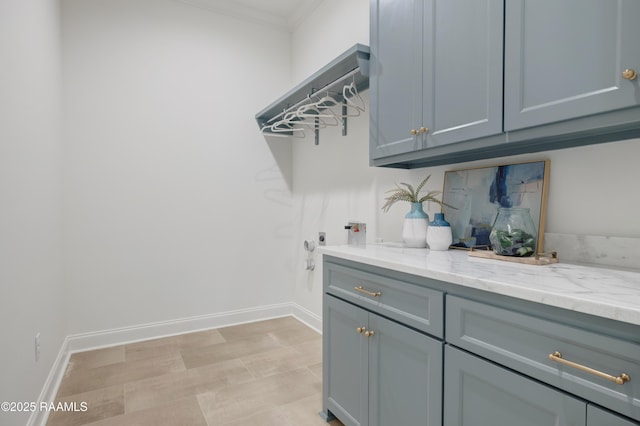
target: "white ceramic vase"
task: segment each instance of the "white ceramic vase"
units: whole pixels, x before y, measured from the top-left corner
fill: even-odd
[[[450,225],[444,218],[444,213],[436,213],[433,221],[429,223],[426,241],[430,249],[436,251],[446,251],[452,243],[452,233]]]
[[[411,211],[405,215],[402,235],[405,246],[411,248],[426,248],[426,243],[427,231],[429,222],[429,218],[422,208],[422,203],[411,203]]]

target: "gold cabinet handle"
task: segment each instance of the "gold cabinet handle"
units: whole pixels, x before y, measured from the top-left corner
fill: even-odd
[[[357,327],[356,329],[357,333],[361,334],[362,333],[366,331],[366,327]]]
[[[372,330],[368,330],[363,334],[367,337],[371,337],[375,335],[375,332]]]
[[[429,132],[429,128],[425,127],[421,127],[418,131],[418,133],[423,134],[425,134]]]
[[[419,131],[415,129],[411,129],[410,132],[410,134],[415,136],[415,135],[419,134]]]
[[[622,76],[623,78],[628,80],[632,80],[636,79],[637,75],[636,71],[635,70],[631,68],[627,68],[622,72]]]
[[[556,351],[548,355],[548,358],[552,361],[568,366],[575,368],[581,371],[589,373],[599,377],[613,382],[617,384],[622,385],[630,381],[630,377],[627,373],[622,373],[617,376],[613,376],[608,374],[565,359],[563,358],[561,352]]]
[[[383,294],[379,291],[377,292],[373,292],[365,289],[361,286],[357,286],[353,289],[357,291],[365,294],[372,297],[378,297],[382,295]]]

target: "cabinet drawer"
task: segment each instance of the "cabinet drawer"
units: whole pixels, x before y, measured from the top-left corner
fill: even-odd
[[[588,404],[587,409],[587,426],[636,426],[640,425],[640,423],[633,422],[624,418],[618,416],[602,409],[591,404]]]
[[[324,291],[351,302],[372,311],[442,339],[443,333],[443,296],[442,292],[423,287],[413,283],[380,275],[341,265],[325,262],[324,275]]]
[[[562,389],[637,420],[640,420],[640,345],[592,331],[560,324],[534,316],[447,295],[446,340],[450,343]],[[631,379],[622,384],[617,384],[603,376],[622,377],[623,372]],[[560,352],[562,359],[550,359],[550,354]],[[562,363],[564,359],[572,364]],[[596,375],[599,371],[605,375]]]
[[[577,398],[482,359],[447,345],[445,351],[444,416],[444,426],[584,426],[586,422],[585,402]]]

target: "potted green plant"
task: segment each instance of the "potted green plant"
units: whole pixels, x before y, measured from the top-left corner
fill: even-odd
[[[404,244],[408,247],[417,248],[422,248],[426,247],[427,230],[429,225],[429,216],[423,209],[423,202],[427,201],[434,202],[442,206],[453,207],[446,204],[435,197],[442,192],[437,190],[431,190],[421,197],[420,193],[431,176],[429,175],[415,187],[411,184],[405,183],[396,184],[396,188],[386,192],[388,195],[382,208],[383,212],[388,212],[391,207],[396,203],[401,201],[410,203],[411,209],[405,216],[402,235]]]

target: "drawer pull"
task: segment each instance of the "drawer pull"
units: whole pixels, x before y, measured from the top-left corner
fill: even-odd
[[[377,292],[373,292],[365,289],[361,286],[357,286],[353,289],[357,291],[365,294],[372,297],[378,297],[382,295],[383,294],[379,291]]]
[[[357,327],[356,329],[357,333],[361,334],[362,333],[366,331],[366,328],[364,327]]]
[[[562,358],[562,353],[556,351],[548,355],[548,358],[552,361],[575,368],[581,371],[589,373],[599,377],[613,382],[617,384],[622,385],[629,381],[630,381],[630,377],[627,373],[622,373],[618,376],[613,376],[608,374],[576,363]]]
[[[371,337],[375,335],[375,331],[371,330],[368,330],[364,333],[366,337]]]

